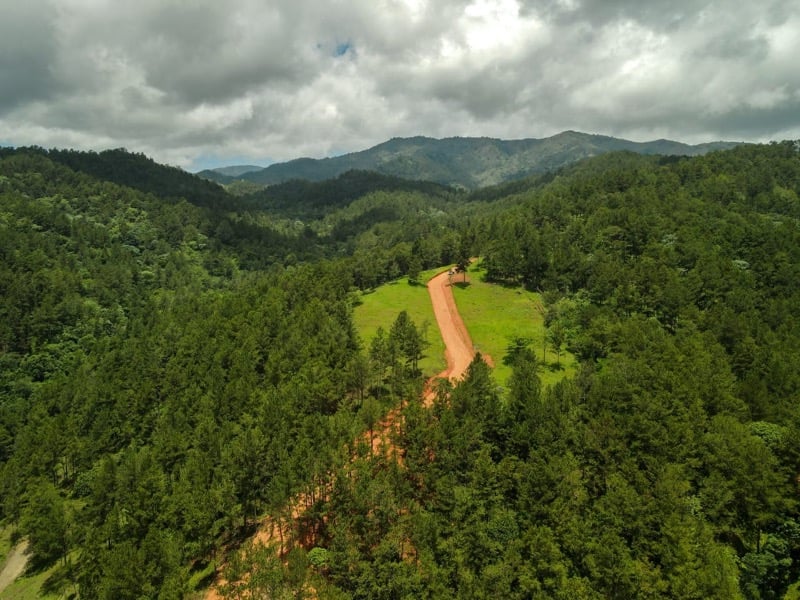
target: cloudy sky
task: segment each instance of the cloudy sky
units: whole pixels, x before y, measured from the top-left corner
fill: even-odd
[[[800,0],[467,0],[0,0],[0,144],[97,149],[124,147],[190,169],[241,163],[267,164],[300,156],[320,157],[367,148],[395,136],[487,136],[505,138],[545,137],[567,129],[611,135],[642,141],[664,137],[692,143],[721,139],[759,141],[800,137]]]

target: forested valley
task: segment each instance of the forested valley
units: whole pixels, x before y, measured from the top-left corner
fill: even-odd
[[[30,541],[29,572],[51,570],[41,593],[80,599],[202,598],[210,586],[230,598],[800,598],[800,146],[794,142],[742,146],[693,158],[607,154],[537,177],[471,192],[357,171],[321,183],[293,182],[236,193],[123,149],[98,153],[0,148],[0,518],[13,536]],[[439,384],[430,409],[420,402],[426,376],[416,366],[425,346],[418,328],[401,313],[376,340],[361,339],[352,319],[360,291],[481,256],[481,277],[500,285],[541,291],[548,327],[579,360],[578,374],[545,388],[537,354],[521,340],[508,340],[512,379],[502,390],[479,355],[460,382]],[[268,549],[247,542],[264,515],[292,525],[296,541]],[[392,439],[397,452],[375,452],[365,436],[388,411],[400,407],[404,420]],[[290,498],[305,498],[304,515],[290,515]]]

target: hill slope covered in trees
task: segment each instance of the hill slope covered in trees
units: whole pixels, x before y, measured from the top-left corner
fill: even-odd
[[[238,176],[226,176],[214,171],[203,171],[199,175],[221,183],[230,183],[238,178],[263,185],[271,185],[295,179],[317,181],[334,178],[350,170],[366,170],[413,180],[423,180],[473,189],[502,183],[557,169],[585,158],[609,152],[625,150],[648,155],[656,154],[693,156],[716,150],[734,147],[735,143],[717,142],[693,146],[668,140],[659,140],[641,143],[606,136],[567,131],[548,138],[538,139],[503,140],[488,138],[454,138],[436,139],[423,137],[395,138],[366,150],[323,159],[302,158],[269,166],[261,170],[246,172]]]
[[[610,153],[520,185],[472,194],[371,186],[325,211],[321,202],[301,216],[196,184],[148,162],[145,186],[87,153],[77,164],[40,150],[2,151],[0,164],[0,519],[30,539],[33,569],[57,568],[50,585],[77,585],[83,598],[181,598],[208,583],[223,548],[245,535],[264,512],[284,519],[288,498],[303,492],[310,502],[283,562],[269,551],[247,551],[226,561],[231,582],[274,597],[311,584],[320,597],[781,598],[800,575],[798,480],[800,469],[800,160],[797,143],[786,142],[681,158]],[[447,264],[481,254],[489,281],[542,291],[547,331],[581,361],[577,376],[543,389],[534,352],[523,340],[510,340],[507,360],[514,370],[506,390],[499,391],[488,366],[477,360],[457,386],[442,386],[430,411],[417,402],[422,383],[415,369],[414,323],[388,322],[380,342],[360,341],[352,321],[353,293],[414,270]],[[406,420],[395,441],[403,460],[368,450],[360,433],[402,401]],[[116,165],[142,160],[122,153]]]

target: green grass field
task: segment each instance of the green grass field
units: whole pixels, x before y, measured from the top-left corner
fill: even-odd
[[[0,565],[4,564],[6,557],[11,548],[11,527],[7,526],[2,526],[4,527],[0,527]]]
[[[58,572],[63,570],[58,564],[48,569],[31,574],[25,573],[18,579],[10,584],[0,593],[0,600],[18,600],[55,599],[67,597],[59,593],[44,593],[43,588],[49,579],[57,576]],[[11,526],[0,527],[0,567],[4,565],[11,547]]]
[[[354,309],[354,321],[365,349],[369,348],[370,343],[378,328],[382,326],[388,332],[400,312],[405,309],[413,321],[424,334],[429,344],[424,357],[419,366],[425,375],[430,376],[437,374],[446,368],[444,353],[444,344],[438,329],[427,289],[424,284],[410,285],[405,277],[379,287],[373,291],[361,294],[358,299],[362,302]],[[435,269],[422,272],[419,278],[419,282],[426,282],[443,269]]]
[[[46,594],[42,592],[42,588],[51,574],[49,570],[29,576],[24,575],[7,587],[0,595],[0,599],[5,600],[17,600],[58,599],[66,597],[58,594]]]
[[[510,368],[502,364],[510,340],[514,337],[527,337],[533,340],[532,347],[538,359],[542,361],[544,329],[542,316],[536,308],[540,301],[539,295],[520,288],[509,288],[484,282],[482,278],[483,273],[479,261],[469,269],[470,285],[460,286],[461,276],[454,277],[454,292],[457,305],[475,346],[480,352],[488,354],[495,362],[494,377],[498,384],[505,387],[511,372]],[[430,343],[420,367],[426,375],[433,375],[442,371],[446,366],[443,343],[436,324],[428,292],[424,285],[410,285],[405,278],[387,284],[360,296],[361,304],[355,308],[355,324],[364,344],[367,348],[378,327],[382,326],[388,331],[400,310],[406,310],[417,325],[427,327],[427,338]],[[548,346],[546,356],[547,365],[539,373],[544,385],[550,385],[563,378],[575,373],[576,362],[572,355],[562,351],[560,369],[550,368],[557,356]],[[427,281],[443,269],[425,271],[420,277],[420,281]]]
[[[542,316],[537,308],[541,303],[540,295],[521,288],[511,288],[484,282],[482,266],[479,261],[470,267],[468,274],[469,285],[459,285],[462,275],[454,279],[454,294],[457,306],[477,350],[490,356],[495,364],[493,375],[498,384],[505,387],[512,370],[502,362],[511,339],[515,337],[527,337],[533,340],[531,347],[540,362],[543,358],[543,341],[545,333]],[[577,363],[572,355],[562,351],[559,368],[555,368],[556,354],[548,347],[546,351],[546,365],[538,371],[543,384],[547,386],[574,374]]]

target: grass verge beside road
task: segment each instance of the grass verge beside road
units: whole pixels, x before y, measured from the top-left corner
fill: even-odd
[[[495,364],[494,377],[499,386],[506,387],[512,370],[502,362],[511,339],[515,337],[526,337],[532,340],[531,346],[541,365],[539,372],[543,385],[549,385],[574,374],[576,365],[575,357],[563,350],[561,354],[560,367],[556,367],[556,354],[550,347],[544,348],[545,331],[542,314],[536,307],[541,305],[540,295],[520,288],[510,288],[485,282],[479,261],[469,269],[467,286],[462,283],[462,274],[453,278],[453,287],[456,303],[476,349],[491,356]],[[417,326],[423,328],[430,345],[420,366],[424,373],[430,377],[445,369],[444,347],[435,319],[427,289],[423,283],[412,285],[403,277],[359,296],[360,303],[354,310],[354,321],[363,343],[367,349],[379,326],[388,331],[401,310],[406,310]],[[424,283],[443,269],[439,268],[422,273],[419,280]]]
[[[531,346],[540,365],[539,375],[544,386],[551,385],[562,379],[573,375],[576,368],[575,358],[565,351],[561,352],[560,367],[555,366],[556,354],[548,345],[545,352],[544,341],[546,333],[541,312],[537,307],[542,305],[540,295],[520,287],[505,287],[483,281],[483,271],[479,261],[468,269],[468,284],[461,283],[462,275],[454,276],[454,293],[459,312],[465,323],[476,350],[490,355],[495,365],[494,376],[497,383],[506,388],[512,369],[502,363],[510,341],[515,337],[526,337],[532,340]]]
[[[418,284],[411,284],[404,278],[385,284],[372,291],[359,295],[360,304],[354,309],[354,322],[366,351],[378,328],[382,326],[387,333],[400,312],[405,309],[410,317],[423,334],[429,345],[425,351],[425,357],[420,362],[420,367],[425,376],[432,376],[439,373],[445,369],[444,345],[436,322],[429,294],[425,283],[442,270],[441,268],[422,272]]]

